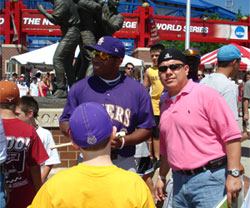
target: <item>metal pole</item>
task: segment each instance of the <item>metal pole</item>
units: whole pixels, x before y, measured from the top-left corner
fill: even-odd
[[[186,26],[185,41],[185,49],[191,48],[190,47],[190,17],[191,15],[190,16],[191,5],[190,7],[191,3],[191,0],[187,0],[186,7]]]
[[[12,81],[14,79],[12,78],[13,72],[13,61],[11,57],[9,60],[10,74],[9,81]]]

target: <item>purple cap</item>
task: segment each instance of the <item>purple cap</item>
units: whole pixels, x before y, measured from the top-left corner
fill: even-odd
[[[124,58],[125,54],[125,48],[123,44],[118,38],[114,38],[111,36],[104,36],[100,38],[95,46],[90,45],[85,47],[89,48],[109,54],[114,55],[120,58]]]
[[[113,128],[112,121],[105,108],[101,104],[93,102],[89,102],[87,103],[83,103],[76,108],[71,116],[69,121],[69,125],[73,142],[82,148],[86,148],[90,146],[95,145],[106,139],[111,135]]]

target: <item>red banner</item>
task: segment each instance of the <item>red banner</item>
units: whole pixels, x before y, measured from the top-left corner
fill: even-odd
[[[56,31],[60,32],[60,27],[57,25],[52,24],[50,21],[41,14],[38,14],[24,13],[22,17],[22,22],[21,26],[23,31],[27,32],[32,31],[38,31],[39,33],[39,30],[48,30],[52,32]]]
[[[158,30],[156,26],[155,22],[152,16],[150,17],[149,18],[149,32],[150,36],[148,46],[149,47],[160,41],[161,41],[161,39],[159,35]]]
[[[190,34],[191,38],[215,38],[230,40],[248,40],[248,26],[241,25],[233,22],[223,22],[204,21],[195,20],[191,20]],[[174,19],[163,16],[156,15],[152,17],[155,23],[156,24],[151,24],[151,27],[149,31],[149,35],[152,39],[157,38],[158,34],[162,39],[173,39],[184,38],[186,29],[185,26],[185,18],[180,18]],[[60,35],[61,33],[60,27],[49,22],[49,20],[39,13],[31,13],[24,11],[26,12],[22,12],[21,27],[21,31],[29,35]],[[140,23],[138,15],[129,16],[126,14],[124,14],[124,20],[123,27],[117,33],[119,37],[123,37],[128,38],[134,36],[139,36],[141,32],[146,32],[139,30],[139,25]],[[4,34],[5,24],[4,16],[0,14],[0,25],[1,33]]]
[[[203,21],[204,22],[199,22],[191,21],[190,30],[190,36],[199,38],[200,37],[221,38],[229,39],[248,40],[248,28],[247,26],[243,26],[236,24],[235,25],[231,24],[214,23]],[[186,25],[185,19],[181,20],[163,19],[158,19],[154,18],[156,23],[156,26],[161,36],[166,36],[173,35],[181,37],[185,37],[186,28],[185,23]]]

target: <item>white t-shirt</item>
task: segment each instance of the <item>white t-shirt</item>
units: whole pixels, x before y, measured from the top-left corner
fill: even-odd
[[[200,83],[208,86],[213,88],[219,92],[224,98],[227,102],[233,112],[236,119],[237,121],[238,119],[238,109],[237,105],[238,97],[238,86],[226,77],[224,74],[220,73],[215,73],[211,74],[202,79]]]
[[[28,94],[29,90],[28,86],[25,84],[17,84],[17,85],[19,89],[20,97],[25,96]]]
[[[53,137],[50,131],[41,127],[38,127],[38,129],[36,131],[40,138],[46,150],[49,157],[49,159],[45,161],[45,162],[41,164],[41,171],[45,165],[54,165],[59,164],[61,163],[57,149],[50,150],[50,146],[55,145],[55,143],[53,139]]]
[[[30,95],[33,96],[38,96],[39,93],[38,88],[38,83],[33,83],[33,81],[30,85]]]
[[[136,145],[136,149],[134,157],[137,158],[146,157],[150,156],[150,152],[148,148],[147,142],[145,141],[141,143]]]

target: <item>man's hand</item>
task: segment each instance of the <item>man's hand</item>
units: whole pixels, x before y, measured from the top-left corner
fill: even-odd
[[[243,118],[245,122],[246,120],[246,123],[249,119],[249,114],[247,113],[245,113]]]
[[[155,199],[156,197],[157,201],[161,201],[166,199],[166,194],[165,190],[166,186],[166,180],[160,179],[158,177],[155,187]]]
[[[46,12],[45,7],[44,9],[43,5],[39,4],[37,7],[38,11],[42,14],[45,14]]]
[[[228,174],[226,181],[226,186],[227,196],[228,206],[231,206],[233,201],[234,203],[235,201],[236,200],[238,196],[240,191],[241,191],[242,185],[241,179],[240,177],[236,177],[229,175]]]
[[[115,137],[115,138],[111,140],[111,149],[114,150],[112,149],[117,149],[121,147],[122,145],[122,138],[121,137],[119,138]]]

